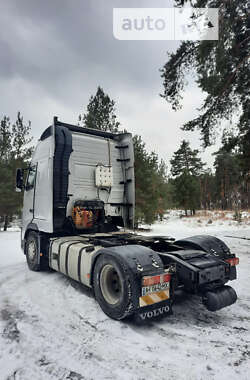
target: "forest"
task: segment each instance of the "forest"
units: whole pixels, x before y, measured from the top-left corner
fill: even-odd
[[[199,109],[199,116],[183,125],[179,125],[181,129],[191,131],[200,131],[203,149],[218,142],[217,129],[223,121],[229,121],[223,131],[219,149],[214,155],[214,166],[209,169],[200,157],[200,152],[192,147],[189,141],[183,140],[168,163],[158,157],[157,153],[148,151],[142,136],[134,135],[136,206],[136,225],[143,223],[150,224],[162,217],[167,209],[180,208],[188,215],[193,214],[199,209],[209,210],[213,209],[234,210],[236,221],[241,219],[241,210],[250,209],[250,93],[250,56],[249,17],[247,1],[194,0],[190,2],[194,9],[194,21],[196,8],[208,6],[219,8],[220,24],[220,37],[218,41],[203,40],[199,41],[182,41],[176,51],[168,55],[167,61],[160,70],[163,87],[162,97],[177,112],[182,106],[182,98],[191,73],[195,75],[196,84],[206,96]],[[5,230],[14,215],[21,215],[22,194],[15,192],[15,172],[17,167],[27,167],[32,153],[31,121],[24,121],[22,114],[18,111],[16,120],[11,120],[7,115],[2,118],[0,128],[0,219]],[[125,131],[117,118],[115,102],[99,85],[95,94],[91,96],[85,111],[81,112],[78,119],[78,125],[113,132]],[[175,0],[176,6],[182,6],[189,0]]]
[[[175,208],[182,209],[186,215],[194,215],[196,210],[235,210],[235,220],[240,221],[241,211],[250,208],[250,172],[243,169],[248,167],[240,152],[226,149],[226,140],[215,154],[214,168],[206,168],[206,164],[201,159],[198,150],[192,149],[188,141],[181,141],[180,146],[174,153],[169,163],[165,162],[158,157],[157,153],[148,151],[142,136],[133,135],[135,159],[136,226],[142,223],[151,224],[158,219],[162,219],[167,210]],[[34,141],[31,136],[31,122],[25,122],[19,111],[16,119],[13,123],[6,115],[1,121],[0,132],[0,172],[1,176],[0,187],[0,195],[6,201],[0,203],[1,226],[6,230],[13,217],[21,217],[22,199],[22,193],[15,192],[15,174],[18,167],[27,168],[32,154]],[[104,92],[102,88],[98,87],[96,94],[90,98],[86,113],[79,116],[78,125],[115,132],[124,132],[115,114],[115,102]]]

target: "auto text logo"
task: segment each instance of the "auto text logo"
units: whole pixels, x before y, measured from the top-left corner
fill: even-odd
[[[121,40],[189,40],[193,41],[198,40],[218,40],[218,8],[113,8],[113,33],[115,38]]]

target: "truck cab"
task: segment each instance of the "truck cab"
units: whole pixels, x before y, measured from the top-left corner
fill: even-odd
[[[25,241],[28,231],[36,228],[42,232],[50,234],[70,232],[73,228],[72,219],[72,214],[75,203],[93,207],[98,204],[102,204],[104,217],[102,228],[111,230],[118,226],[125,226],[133,229],[134,217],[134,163],[132,137],[130,133],[115,134],[78,127],[63,123],[54,118],[54,124],[44,131],[35,149],[28,171],[24,192],[22,227],[22,240]],[[84,230],[90,228],[82,225],[83,229],[76,225],[77,230]]]

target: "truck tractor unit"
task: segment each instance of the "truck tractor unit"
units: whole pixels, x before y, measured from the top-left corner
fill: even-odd
[[[41,135],[28,168],[17,170],[16,181],[17,190],[24,192],[21,238],[21,243],[29,268],[34,271],[53,269],[92,289],[101,309],[111,318],[120,320],[128,316],[134,315],[142,321],[171,313],[176,291],[180,289],[199,296],[207,310],[214,311],[233,304],[238,298],[233,288],[225,284],[229,281],[236,279],[236,266],[239,261],[224,242],[213,236],[200,235],[178,240],[168,236],[145,236],[134,233],[135,186],[133,141],[130,133],[112,133],[66,124],[54,117],[53,123]]]

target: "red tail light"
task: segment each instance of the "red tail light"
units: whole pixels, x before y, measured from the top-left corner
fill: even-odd
[[[165,282],[169,282],[171,278],[171,275],[169,274],[160,274],[162,275],[150,276],[144,276],[142,282],[143,286],[149,286]]]
[[[231,265],[229,266],[235,266],[239,264],[239,258],[237,257],[233,257],[235,258],[226,259],[225,261]]]

